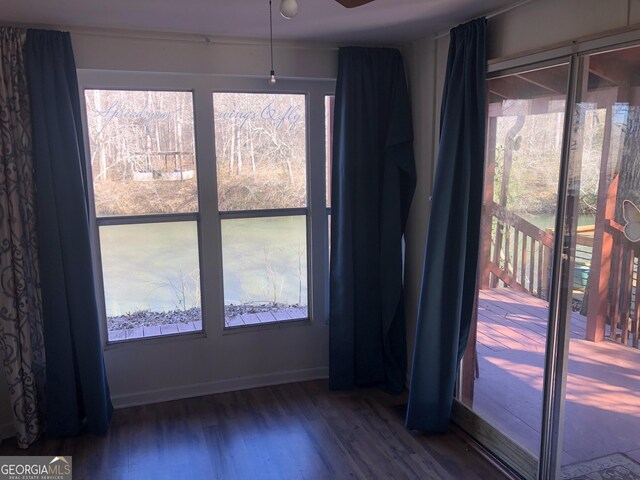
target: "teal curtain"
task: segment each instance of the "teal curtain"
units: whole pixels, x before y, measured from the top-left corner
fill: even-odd
[[[452,29],[441,110],[441,129],[425,256],[422,287],[414,351],[406,424],[408,428],[431,432],[442,432],[448,429],[452,406],[455,382],[459,364],[467,343],[474,302],[479,242],[484,164],[486,100],[485,83],[485,19],[481,18]]]
[[[340,49],[334,115],[334,140],[333,149],[330,286],[330,388],[347,389],[355,386],[376,385],[393,392],[400,392],[404,388],[406,376],[406,334],[402,276],[402,239],[416,182],[412,141],[413,137],[410,104],[403,62],[399,51],[394,49],[349,47]]]
[[[26,44],[27,69],[33,136],[33,152],[37,194],[38,230],[46,360],[46,412],[47,434],[54,436],[73,435],[84,429],[92,433],[103,433],[107,431],[112,411],[103,358],[90,245],[86,168],[76,70],[70,36],[65,32],[28,30]]]

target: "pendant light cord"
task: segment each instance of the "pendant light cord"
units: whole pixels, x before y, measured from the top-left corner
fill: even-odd
[[[272,0],[269,0],[269,9],[270,31],[270,39],[271,71],[272,76],[274,73],[273,52],[273,35],[272,14]]]

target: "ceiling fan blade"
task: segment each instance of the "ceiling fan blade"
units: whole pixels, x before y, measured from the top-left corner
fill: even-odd
[[[351,8],[358,7],[364,5],[373,1],[374,0],[335,0],[342,5],[347,8]]]

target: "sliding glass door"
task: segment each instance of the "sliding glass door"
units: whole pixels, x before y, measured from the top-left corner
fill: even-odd
[[[640,241],[640,46],[583,56],[580,62],[577,101],[573,114],[566,226],[568,230],[566,244],[570,246],[575,281],[572,293],[573,307],[567,319],[568,345],[564,360],[568,365],[564,414],[564,435],[561,454],[562,474],[564,478],[640,478],[640,358],[639,341],[640,287],[638,283]]]
[[[537,456],[541,440],[543,387],[551,273],[553,263],[557,198],[559,185],[569,68],[565,63],[551,67],[513,73],[490,79],[487,85],[489,102],[480,259],[476,314],[473,320],[469,346],[463,364],[459,414],[464,417],[474,413],[482,424],[482,439],[497,455],[516,459],[516,470],[533,479],[537,466]]]
[[[603,479],[632,479],[640,477],[640,45],[614,49],[592,49],[532,65],[493,74],[487,83],[489,101],[481,242],[475,310],[468,347],[462,366],[453,420],[524,478]]]

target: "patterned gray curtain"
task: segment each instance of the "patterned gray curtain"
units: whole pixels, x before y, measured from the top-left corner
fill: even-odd
[[[43,428],[42,419],[45,360],[42,309],[39,285],[39,274],[30,113],[24,54],[26,30],[0,27],[0,343],[3,365],[8,385],[18,444],[22,448],[26,448],[38,438]]]

